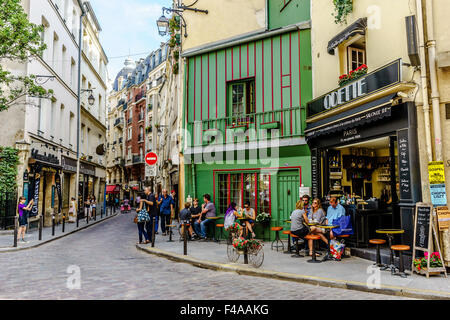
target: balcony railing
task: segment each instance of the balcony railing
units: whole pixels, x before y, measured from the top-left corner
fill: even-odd
[[[144,95],[143,93],[139,93],[139,94],[135,96],[135,102],[136,102],[142,99]]]
[[[144,161],[144,157],[140,155],[133,155],[133,164],[137,164],[145,162]]]
[[[124,122],[124,118],[122,117],[118,117],[120,118],[116,118],[115,121],[114,125],[115,127],[118,126],[122,126],[123,128]]]
[[[304,135],[304,130],[303,119],[305,119],[305,108],[297,107],[285,109],[251,114],[240,116],[234,116],[223,118],[191,122],[187,124],[187,128],[191,135],[190,146],[204,146],[211,143],[211,137],[215,137],[216,143],[224,142],[222,143],[236,143],[240,139],[236,136],[238,132],[247,132],[247,141],[270,140],[276,137],[284,139],[287,138],[299,137]],[[271,129],[277,129],[279,133],[274,133]]]

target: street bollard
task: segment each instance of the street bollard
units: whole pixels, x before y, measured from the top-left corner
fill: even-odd
[[[94,221],[96,221],[97,212],[95,208],[94,213]]]
[[[156,231],[154,230],[156,223],[156,217],[151,218],[153,219],[152,230],[153,228],[152,233],[152,243],[151,247],[154,247],[155,243],[155,235]]]
[[[183,254],[186,255],[187,255],[187,229],[189,225],[188,224],[186,220],[184,223],[183,240]]]
[[[65,230],[65,215],[63,215],[62,222],[62,231],[64,234]]]
[[[86,224],[90,223],[89,222],[89,213],[87,209],[86,218]]]
[[[43,217],[41,214],[39,217],[39,240],[42,240],[42,236],[43,224]]]
[[[16,247],[17,247],[18,235],[18,218],[17,214],[14,218],[14,242],[13,246]]]
[[[56,235],[55,234],[55,217],[53,213],[52,215],[52,236]]]
[[[101,210],[101,220],[103,217],[103,207]]]
[[[79,225],[79,216],[77,211],[76,220],[76,226],[78,229]]]

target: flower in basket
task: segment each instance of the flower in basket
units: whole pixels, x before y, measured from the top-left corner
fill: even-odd
[[[270,214],[269,214],[265,212],[262,212],[258,214],[256,218],[256,222],[264,223],[265,222],[269,222],[270,220]]]

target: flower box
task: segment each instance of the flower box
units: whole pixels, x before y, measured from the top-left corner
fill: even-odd
[[[344,86],[351,82],[356,80],[366,75],[368,71],[368,67],[364,64],[362,65],[356,69],[351,71],[348,74],[344,74],[340,76],[338,82],[340,87]]]
[[[423,268],[419,269],[418,268],[414,266],[414,271],[417,273],[424,275],[428,274],[427,273],[427,268]],[[432,271],[428,273],[430,275],[438,275],[442,272],[436,271]]]

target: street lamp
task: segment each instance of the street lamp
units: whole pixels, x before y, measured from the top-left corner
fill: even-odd
[[[167,34],[169,26],[169,22],[168,18],[164,16],[164,12],[163,15],[157,20],[157,24],[159,35],[164,36]]]
[[[165,36],[167,34],[169,26],[169,20],[165,17],[164,12],[168,13],[172,13],[172,12],[179,16],[181,18],[182,22],[181,26],[184,28],[185,32],[184,36],[186,37],[188,36],[187,31],[187,27],[186,22],[181,14],[186,10],[208,14],[208,10],[204,10],[195,8],[191,8],[199,1],[197,0],[195,2],[188,6],[182,5],[175,8],[169,8],[163,7],[162,10],[163,15],[157,20],[158,31],[161,36]]]
[[[90,94],[88,98],[88,102],[90,106],[94,105],[95,101],[95,98],[92,93],[94,91],[91,89],[83,89],[82,88],[81,93],[88,92],[90,92]]]

